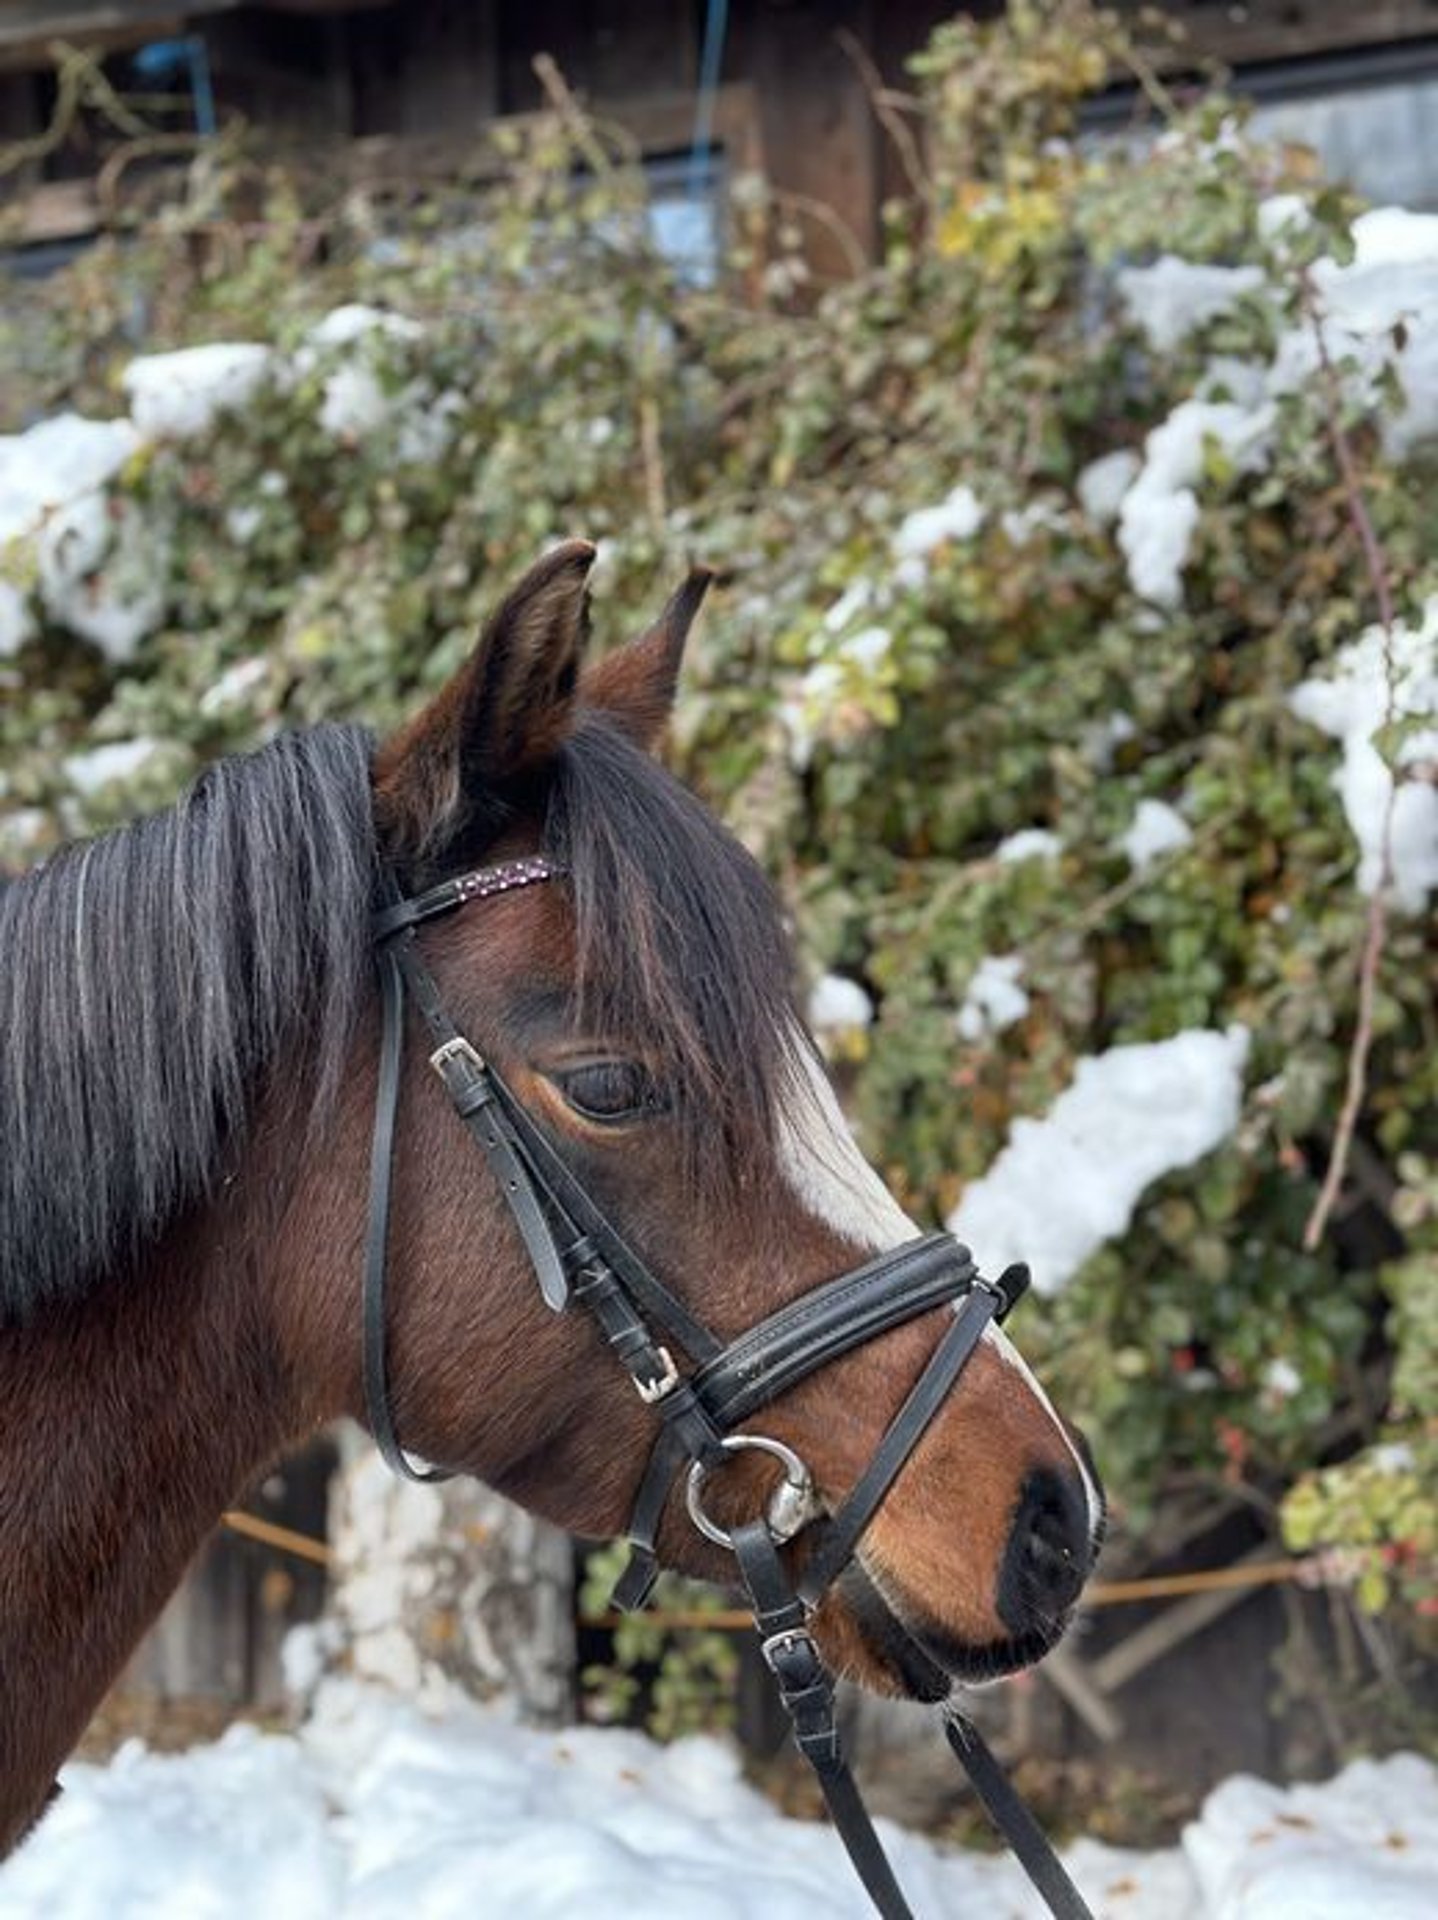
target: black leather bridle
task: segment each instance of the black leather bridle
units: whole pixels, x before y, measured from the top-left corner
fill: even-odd
[[[400,1445],[390,1404],[386,1364],[385,1285],[391,1179],[407,993],[430,1031],[430,1059],[456,1111],[484,1151],[524,1243],[547,1306],[560,1313],[573,1301],[591,1315],[659,1426],[628,1529],[632,1557],[614,1595],[623,1608],[642,1607],[657,1574],[656,1537],[675,1479],[688,1465],[687,1508],[700,1531],[732,1552],[752,1606],[762,1652],[851,1859],[883,1920],[913,1920],[841,1752],[830,1679],[809,1626],[812,1609],[853,1557],[866,1528],[905,1462],[956,1384],[989,1322],[1002,1320],[1028,1284],[1027,1268],[1011,1267],[993,1283],[981,1277],[968,1251],[947,1232],[921,1236],[816,1287],[727,1344],[706,1327],[628,1246],[504,1081],[454,1025],[416,943],[418,926],[474,902],[554,879],[564,870],[536,855],[470,872],[405,899],[391,880],[373,923],[381,988],[382,1022],[362,1309],[364,1387],[370,1428],[387,1463],[405,1478],[426,1481],[450,1477],[443,1468],[415,1466]],[[785,1444],[735,1428],[813,1371],[886,1331],[953,1300],[956,1314],[851,1492],[832,1515],[823,1514],[806,1467]],[[944,1730],[978,1794],[1057,1920],[1093,1920],[1088,1909],[975,1728],[949,1707]],[[744,1449],[778,1458],[785,1472],[763,1515],[727,1530],[710,1519],[703,1501],[706,1479]],[[804,1529],[817,1540],[795,1584],[778,1549]],[[683,1351],[691,1367],[682,1371],[667,1341]]]

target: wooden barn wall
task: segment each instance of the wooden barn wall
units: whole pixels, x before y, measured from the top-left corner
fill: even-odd
[[[380,136],[396,141],[461,140],[497,116],[530,111],[544,102],[532,62],[548,52],[579,95],[633,127],[652,147],[682,152],[691,131],[708,0],[347,0],[272,0],[268,5],[206,0],[170,15],[148,0],[73,0],[48,10],[78,39],[103,47],[120,35],[127,47],[186,26],[204,34],[221,111],[238,111],[274,137],[275,150]],[[908,185],[892,143],[878,126],[863,81],[839,41],[850,34],[888,85],[906,85],[906,59],[955,8],[952,0],[731,0],[722,75],[726,88],[748,87],[755,124],[737,141],[735,112],[719,134],[804,209],[812,263],[822,279],[847,272],[855,253],[812,210],[828,208],[866,254],[878,245],[881,205]],[[1169,8],[1191,31],[1193,55],[1244,64],[1257,75],[1319,50],[1347,54],[1356,46],[1394,50],[1427,37],[1438,43],[1438,0],[1375,0],[1361,11],[1334,0],[1169,0]],[[47,11],[40,0],[0,0],[0,140],[33,137],[54,98],[44,42],[25,27]],[[11,190],[47,183],[61,221],[40,222],[32,238],[79,236],[95,221],[93,198],[79,184],[95,172],[94,152],[82,141],[11,182]],[[969,0],[969,11],[992,16],[1003,0]],[[52,190],[67,177],[76,183],[73,208]],[[1429,100],[1412,96],[1407,120],[1426,114]],[[1421,203],[1434,193],[1427,173],[1412,192]],[[122,87],[126,74],[120,49],[112,66]]]

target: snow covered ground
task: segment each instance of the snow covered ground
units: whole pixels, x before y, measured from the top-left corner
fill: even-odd
[[[256,1920],[502,1920],[677,1920],[860,1920],[869,1909],[830,1830],[784,1818],[742,1781],[732,1752],[706,1737],[661,1749],[635,1733],[581,1728],[550,1735],[514,1726],[503,1713],[463,1705],[432,1721],[383,1691],[330,1681],[300,1733],[274,1736],[238,1725],[215,1744],[164,1757],[131,1742],[107,1767],[74,1764],[64,1772],[65,1797],[0,1874],[2,1920]],[[1113,1920],[1427,1920],[1438,1908],[1438,1772],[1415,1756],[1356,1762],[1329,1784],[1283,1790],[1238,1777],[1218,1788],[1176,1849],[1140,1855],[1079,1841],[1068,1861],[1096,1912]],[[919,1920],[1024,1920],[1043,1911],[1010,1860],[948,1851],[886,1825],[885,1837]]]

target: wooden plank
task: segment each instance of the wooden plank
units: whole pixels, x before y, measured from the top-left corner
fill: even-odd
[[[834,35],[845,28],[867,46],[872,38],[871,0],[798,0],[782,10],[762,9],[736,19],[729,70],[753,80],[759,100],[768,178],[781,195],[786,195],[805,232],[805,252],[817,280],[830,281],[852,277],[856,256],[872,259],[877,248],[880,165],[878,131],[862,82]]]
[[[0,0],[0,48],[29,50],[43,57],[48,44],[56,40],[83,42],[116,34],[131,35],[143,28],[148,38],[182,29],[174,8],[148,0],[78,0],[73,4],[55,4],[53,0]],[[243,0],[185,0],[181,19],[229,11],[241,4]],[[35,64],[46,64],[42,57]]]
[[[1105,1689],[1096,1682],[1091,1668],[1066,1644],[1061,1644],[1045,1657],[1038,1671],[1072,1709],[1092,1734],[1103,1744],[1111,1743],[1123,1733],[1123,1718],[1108,1698]]]
[[[93,52],[106,53],[130,50],[154,40],[181,35],[186,28],[183,14],[151,14],[142,19],[104,29],[71,32],[67,38]],[[51,50],[56,35],[52,30],[37,38],[8,41],[0,33],[0,72],[32,74],[53,69],[54,62]]]
[[[374,134],[354,139],[339,153],[327,148],[322,156],[333,166],[337,164],[355,184],[371,187],[398,186],[463,177],[474,182],[503,176],[504,164],[497,158],[488,161],[473,135],[449,131],[426,135]],[[633,99],[606,101],[596,107],[598,117],[630,134],[645,154],[659,155],[685,151],[693,134],[693,95],[673,93]],[[741,83],[721,87],[716,100],[713,135],[734,168],[762,168],[764,154],[757,97],[753,86]],[[505,116],[521,122],[527,115]]]
[[[397,109],[394,125],[400,134],[419,134],[448,130],[473,133],[495,116],[499,106],[495,0],[413,0],[405,15],[405,28],[395,82]]]
[[[94,232],[100,224],[98,201],[93,178],[44,184],[34,187],[6,212],[4,230],[7,244],[31,245],[83,237]]]
[[[0,71],[0,124],[6,144],[30,142],[44,131],[44,118],[41,112],[40,83],[34,74]],[[0,204],[13,203],[15,196],[37,185],[42,176],[42,159],[33,155],[19,165],[12,167],[0,186]]]
[[[1116,1692],[1136,1676],[1235,1607],[1251,1598],[1252,1588],[1222,1588],[1206,1592],[1168,1607],[1124,1638],[1117,1646],[1086,1664],[1087,1677],[1103,1695]],[[1238,1567],[1271,1558],[1272,1547],[1260,1544],[1232,1563]]]
[[[1438,24],[1432,0],[1373,0],[1359,7],[1346,0],[1194,0],[1178,5],[1168,0],[1167,11],[1187,30],[1188,48],[1159,62],[1164,67],[1192,65],[1194,55],[1235,67],[1412,40],[1433,35]],[[1140,0],[1123,0],[1122,13],[1140,12]]]
[[[695,28],[698,8],[655,4],[653,0],[592,0],[584,14],[590,37],[582,86],[596,104],[607,100],[694,88],[698,71],[698,48]],[[552,53],[563,70],[565,63],[562,47],[550,46],[540,49]]]

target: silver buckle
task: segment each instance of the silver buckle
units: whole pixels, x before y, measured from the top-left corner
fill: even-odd
[[[680,1383],[680,1373],[667,1347],[660,1346],[657,1350],[657,1356],[663,1364],[662,1372],[651,1381],[634,1380],[635,1389],[642,1401],[651,1405],[661,1400]]]
[[[447,1066],[451,1061],[461,1059],[467,1061],[477,1073],[483,1071],[484,1063],[470,1042],[463,1035],[458,1035],[443,1043],[429,1055],[429,1064],[443,1080]]]
[[[805,1648],[816,1663],[820,1664],[818,1650],[812,1634],[807,1626],[781,1630],[763,1639],[760,1646],[761,1655],[772,1672],[777,1672],[776,1661],[779,1654],[793,1648]]]

